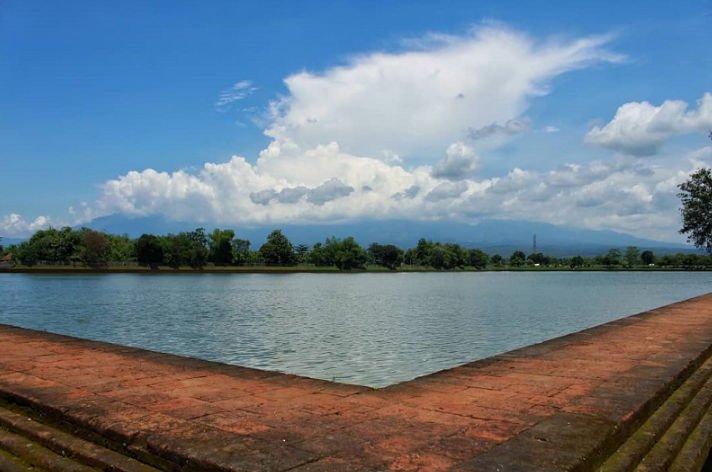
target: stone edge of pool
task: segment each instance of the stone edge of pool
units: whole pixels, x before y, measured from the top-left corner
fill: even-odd
[[[141,449],[170,462],[211,470],[425,470],[588,470],[598,465],[710,356],[712,341],[712,293],[621,319],[547,341],[379,389],[337,383],[195,359],[9,326],[0,324],[0,396],[30,406],[104,436],[134,452]]]

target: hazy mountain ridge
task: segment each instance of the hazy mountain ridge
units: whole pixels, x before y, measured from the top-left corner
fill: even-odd
[[[2,239],[0,239],[0,245],[4,247],[6,247],[19,244],[29,238],[10,238],[2,237]]]
[[[215,227],[234,229],[238,238],[251,240],[253,248],[259,247],[273,229],[282,229],[292,242],[312,245],[331,236],[341,238],[352,236],[363,246],[372,242],[389,243],[405,248],[414,246],[421,237],[437,241],[457,243],[467,247],[478,247],[492,254],[498,253],[508,257],[515,249],[530,253],[533,248],[533,235],[537,236],[537,251],[556,256],[593,255],[604,253],[611,247],[635,246],[661,253],[696,251],[694,247],[684,244],[655,241],[612,231],[592,230],[524,221],[496,220],[485,220],[475,225],[453,222],[437,221],[431,222],[398,220],[378,221],[362,221],[339,224],[310,225],[276,224],[253,226],[240,226],[170,221],[160,216],[134,218],[121,215],[112,215],[98,218],[83,225],[98,230],[137,237],[144,233],[163,234],[190,230],[204,226],[208,231]]]

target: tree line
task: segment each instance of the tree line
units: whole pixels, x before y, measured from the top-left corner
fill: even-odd
[[[288,266],[307,265],[319,267],[333,267],[343,270],[364,269],[370,266],[379,266],[390,270],[421,267],[442,270],[475,269],[517,269],[531,267],[580,269],[585,268],[615,269],[653,267],[695,269],[712,268],[712,256],[708,255],[682,253],[657,256],[650,250],[641,251],[636,247],[631,246],[624,249],[612,248],[607,253],[592,257],[552,257],[539,252],[527,254],[517,250],[507,257],[499,254],[489,254],[478,248],[466,248],[458,244],[420,239],[415,247],[404,250],[392,244],[373,243],[364,248],[353,237],[341,238],[330,237],[310,247],[303,244],[293,244],[281,230],[272,231],[261,246],[253,250],[250,240],[238,238],[232,229],[216,229],[208,233],[202,227],[192,231],[163,235],[146,234],[134,239],[124,235],[115,235],[86,228],[76,229],[65,227],[39,230],[27,241],[4,248],[0,245],[0,254],[10,258],[13,262],[28,266],[41,265],[68,265],[98,267],[113,265],[139,265],[157,269],[162,266],[174,268],[187,267],[198,269],[208,266]]]

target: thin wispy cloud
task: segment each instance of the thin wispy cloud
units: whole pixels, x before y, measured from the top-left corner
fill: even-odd
[[[222,91],[214,105],[215,109],[222,112],[229,110],[234,103],[245,99],[259,89],[253,86],[252,82],[248,80],[243,80],[236,83],[231,87]]]

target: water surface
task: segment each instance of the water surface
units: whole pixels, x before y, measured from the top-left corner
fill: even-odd
[[[395,383],[575,331],[707,292],[712,288],[712,272],[485,272],[473,273],[270,274],[123,274],[79,275],[0,274],[0,323],[105,341],[246,366],[376,387]]]

